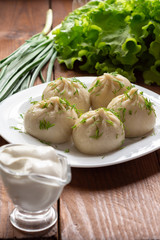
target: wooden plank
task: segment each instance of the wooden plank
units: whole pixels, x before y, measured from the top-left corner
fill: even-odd
[[[48,1],[49,0],[33,0],[35,1],[29,0],[25,1],[17,0],[9,0],[5,1],[0,1],[0,11],[1,15],[0,20],[0,54],[1,58],[6,56],[14,51],[18,47],[26,40],[30,37],[39,32],[43,29],[45,23],[46,15],[46,10],[47,12],[49,6]]]
[[[72,182],[64,191],[61,198],[61,237],[63,240],[70,239],[135,239],[159,239],[160,235],[159,217],[160,211],[160,200],[159,196],[160,186],[160,172],[159,174],[160,167],[155,153],[151,154],[133,161],[114,166],[96,169],[72,169]]]
[[[18,0],[7,0],[5,1],[0,1],[0,27],[1,25],[0,32],[0,59],[1,59],[7,56],[20,46],[26,40],[43,29],[45,22],[46,16],[46,12],[49,7],[49,0],[33,0],[35,1],[29,0],[24,1]],[[8,197],[4,188],[2,182],[0,182],[0,239],[10,239],[15,238],[19,239],[28,238],[33,238],[33,236],[28,234],[23,233],[17,230],[11,226],[9,219],[9,215],[13,209],[13,205]],[[43,239],[57,239],[57,223],[52,229],[43,236]],[[0,145],[3,145],[7,143],[5,140],[0,137]],[[34,237],[40,240],[40,235],[39,237],[37,233]]]

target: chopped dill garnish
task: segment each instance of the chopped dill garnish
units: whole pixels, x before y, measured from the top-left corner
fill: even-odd
[[[11,126],[9,127],[15,130],[22,131],[20,128],[13,126]]]
[[[135,87],[134,85],[130,85],[132,86],[127,86],[126,88],[128,91]]]
[[[38,101],[32,101],[32,97],[30,97],[29,100],[30,104],[33,104],[34,105],[38,103]]]
[[[23,120],[24,119],[24,115],[22,114],[20,114],[20,116]]]
[[[124,94],[126,97],[126,98],[131,99],[131,98],[128,93],[129,92],[125,91]]]
[[[78,116],[81,112],[81,110],[76,108],[76,105],[74,103],[72,106],[71,104],[71,109],[74,109]]]
[[[121,150],[125,148],[125,146],[123,146],[124,142],[124,140],[122,140],[121,143],[121,145],[119,149]]]
[[[114,71],[116,72],[111,72],[110,74],[114,76],[117,76],[118,74],[118,72]]]
[[[133,96],[136,95],[138,95],[138,88],[133,94]]]
[[[90,92],[94,89],[94,86],[92,87],[87,91]]]
[[[120,87],[117,91],[118,91],[125,86],[124,85],[121,81],[120,81],[116,79],[111,79],[114,81],[118,83]]]
[[[50,89],[53,89],[58,85],[54,82],[50,82],[48,85],[50,87],[52,88]]]
[[[43,108],[47,108],[49,104],[48,102],[44,101],[45,102],[40,102],[40,107]]]
[[[103,132],[100,134],[99,132],[99,128],[97,126],[96,130],[95,135],[89,137],[92,138],[97,139],[102,136]]]
[[[53,81],[47,84],[49,85],[46,86],[51,86],[56,83],[53,82]]]
[[[67,91],[64,90],[59,94],[62,95]]]
[[[122,146],[118,149],[121,150],[125,148],[125,146]]]
[[[83,86],[83,88],[85,88],[86,90],[87,87],[84,83],[77,79],[77,78],[74,77],[70,79],[72,82],[76,82]]]
[[[77,87],[75,91],[73,94],[76,95],[74,94],[79,94]]]
[[[145,106],[146,108],[149,112],[150,115],[152,111],[154,111],[153,107],[153,103],[149,100],[146,98],[144,98],[145,102]]]
[[[110,109],[104,108],[105,111],[108,111],[112,113],[120,120],[120,116],[118,112],[117,113],[114,109]]]
[[[124,140],[122,140],[121,142],[122,146],[124,144]]]
[[[42,130],[46,129],[47,130],[52,127],[56,125],[55,124],[51,124],[50,122],[45,120],[45,119],[41,120],[40,120],[39,124],[39,128]]]
[[[60,93],[59,87],[58,89],[56,86],[55,90],[59,93]]]
[[[64,99],[60,98],[59,99],[60,104],[65,104],[66,102]]]
[[[106,122],[112,126],[115,124],[110,120],[107,119]]]
[[[86,122],[86,118],[84,118],[79,122],[81,123],[85,123]]]
[[[62,103],[65,107],[67,111],[69,108],[70,106],[71,108],[71,105],[68,100],[67,101],[64,97],[63,99],[59,98],[59,101],[61,105]]]
[[[101,85],[100,80],[101,79],[97,79],[97,80],[93,87],[92,87],[87,91],[90,92],[95,88]]]
[[[117,109],[121,112],[122,112],[122,120],[121,118],[122,122],[125,122],[125,116],[126,108],[121,108],[123,107]]]
[[[118,91],[116,89],[111,92],[114,94],[116,94]]]
[[[42,140],[39,139],[40,142],[47,145],[51,146],[52,144],[49,142]]]
[[[65,153],[69,153],[71,151],[69,149],[65,149]]]

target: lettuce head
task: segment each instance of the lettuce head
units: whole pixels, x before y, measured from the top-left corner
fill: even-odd
[[[102,1],[98,0],[94,0],[89,2],[84,6],[73,11],[65,18],[60,27],[53,32],[55,35],[55,47],[58,53],[58,61],[65,64],[68,69],[73,69],[75,65],[78,65],[81,70],[100,75],[106,72],[117,72],[125,76],[133,82],[136,81],[135,75],[137,71],[141,72],[145,83],[150,84],[155,83],[160,86],[160,0],[106,0]]]

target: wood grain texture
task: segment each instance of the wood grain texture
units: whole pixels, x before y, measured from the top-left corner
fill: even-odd
[[[14,51],[18,47],[26,40],[43,29],[45,23],[46,15],[46,10],[47,12],[49,6],[48,1],[49,0],[33,0],[35,1],[29,0],[24,1],[20,0],[9,0],[5,1],[0,1],[0,15],[1,13],[0,22],[0,54],[1,58],[6,56]]]
[[[0,27],[1,25],[0,32],[0,59],[5,57],[16,49],[28,39],[35,34],[39,32],[43,29],[45,22],[46,16],[46,12],[49,7],[49,0],[24,0],[26,1],[20,0],[8,0],[6,1],[0,1]],[[4,188],[2,182],[0,182],[0,239],[11,239],[15,238],[18,239],[24,239],[33,238],[41,239],[38,234],[34,235],[29,235],[21,232],[12,227],[9,219],[9,215],[13,209],[13,205],[8,197]],[[43,234],[43,239],[57,239],[57,224],[48,232]],[[0,145],[3,145],[7,143],[5,140],[0,137]]]
[[[159,192],[160,190],[160,174],[159,172],[160,168],[156,153],[153,153],[146,156],[130,162],[121,164],[119,165],[96,169],[72,169],[72,182],[64,191],[61,198],[61,237],[63,240],[70,239],[143,239],[160,239],[160,228],[159,224],[160,204]]]

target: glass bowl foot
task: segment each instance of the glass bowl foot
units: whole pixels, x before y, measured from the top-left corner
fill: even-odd
[[[34,213],[32,212],[26,212],[17,208],[16,207],[10,215],[10,220],[13,226],[18,229],[22,231],[33,233],[38,232],[44,231],[48,229],[54,225],[56,223],[57,219],[57,214],[56,210],[52,207],[46,210]]]

